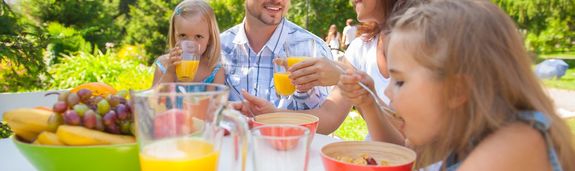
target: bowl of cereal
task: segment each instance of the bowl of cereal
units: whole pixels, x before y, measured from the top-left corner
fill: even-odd
[[[362,171],[411,171],[417,154],[412,150],[408,148],[390,143],[367,141],[344,141],[342,142],[337,142],[326,145],[321,149],[322,162],[326,171],[343,171],[347,170]]]

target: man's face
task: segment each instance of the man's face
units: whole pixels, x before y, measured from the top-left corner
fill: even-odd
[[[287,13],[289,6],[290,0],[246,0],[247,17],[252,17],[267,25],[278,25],[282,19],[283,15]]]

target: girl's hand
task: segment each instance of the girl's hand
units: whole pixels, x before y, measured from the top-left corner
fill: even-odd
[[[371,89],[374,93],[374,82],[371,77],[364,72],[358,71],[348,70],[346,73],[341,75],[340,80],[337,85],[341,90],[341,95],[350,100],[354,105],[370,105],[374,104],[374,100],[366,90],[361,87],[358,83],[361,82]]]
[[[338,83],[341,73],[336,63],[326,58],[311,58],[303,61],[294,65],[287,70],[291,73],[289,77],[296,86],[297,90],[301,92],[305,92],[311,89],[315,86],[332,86]]]
[[[166,66],[168,71],[175,71],[175,67],[179,62],[180,64],[182,51],[181,48],[179,46],[175,46],[177,47],[171,49],[165,60],[164,66]]]

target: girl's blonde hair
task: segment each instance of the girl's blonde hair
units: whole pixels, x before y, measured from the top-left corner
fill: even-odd
[[[417,38],[403,42],[407,47],[411,48],[417,62],[434,72],[435,79],[440,80],[444,86],[442,92],[443,96],[440,100],[447,106],[448,100],[458,98],[464,95],[468,98],[463,104],[455,108],[448,108],[443,118],[445,124],[441,126],[439,135],[429,144],[416,147],[419,155],[416,168],[420,168],[439,161],[445,162],[448,154],[454,154],[461,158],[467,157],[477,144],[486,137],[509,124],[518,120],[520,111],[539,111],[549,117],[552,123],[549,132],[550,138],[560,159],[564,170],[575,170],[575,152],[572,142],[573,136],[566,124],[556,113],[552,100],[547,96],[531,68],[532,63],[524,46],[522,38],[510,17],[490,1],[484,0],[435,0],[430,4],[410,9],[403,15],[395,19],[395,24],[391,32],[392,37],[398,32],[415,35]]]
[[[210,29],[209,41],[206,50],[203,56],[208,56],[208,64],[211,70],[217,65],[220,59],[221,55],[221,51],[220,34],[214,11],[213,10],[208,3],[202,0],[185,0],[176,6],[170,20],[169,37],[169,45],[170,49],[174,48],[176,44],[175,25],[175,16],[181,16],[185,18],[194,16],[201,15],[204,20],[208,21],[208,25]]]

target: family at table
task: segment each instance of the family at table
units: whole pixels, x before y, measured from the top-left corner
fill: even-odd
[[[446,170],[575,170],[575,150],[573,139],[565,122],[558,117],[551,100],[545,93],[531,69],[531,62],[523,43],[522,36],[509,16],[492,2],[485,0],[352,0],[359,22],[373,24],[367,34],[352,41],[341,60],[332,54],[330,49],[322,39],[290,21],[286,17],[291,0],[245,0],[245,20],[230,29],[220,32],[214,12],[206,2],[199,0],[185,0],[176,7],[170,21],[169,34],[169,52],[156,59],[153,86],[171,82],[195,82],[225,84],[230,88],[230,106],[248,117],[282,111],[292,111],[314,115],[319,118],[318,134],[330,134],[340,126],[353,106],[357,109],[367,124],[370,135],[365,141],[381,141],[407,146],[418,152],[415,169]],[[368,92],[373,91],[386,107],[393,109],[396,117],[392,117],[380,109],[376,100]],[[190,73],[179,65],[195,71]],[[280,76],[290,81],[278,81]]]

